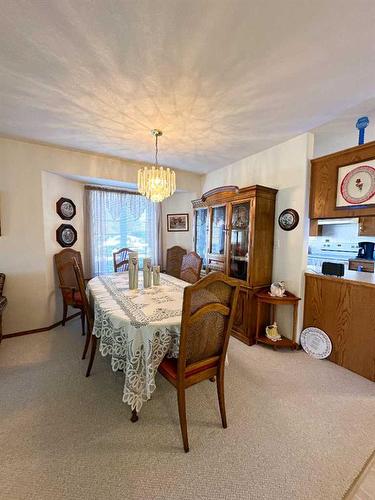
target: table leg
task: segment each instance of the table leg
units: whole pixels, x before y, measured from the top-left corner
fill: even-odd
[[[139,418],[136,410],[134,410],[136,409],[132,410],[132,415],[130,420],[134,423],[138,421]]]

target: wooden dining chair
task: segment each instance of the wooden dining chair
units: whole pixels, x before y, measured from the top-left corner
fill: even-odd
[[[7,305],[7,298],[3,295],[3,291],[6,277],[4,273],[0,273],[0,344],[2,340],[2,314]]]
[[[82,297],[83,310],[86,317],[87,322],[88,330],[83,353],[82,355],[82,359],[85,359],[88,348],[91,340],[91,351],[90,358],[86,373],[86,377],[89,377],[96,353],[97,337],[93,335],[94,319],[94,313],[86,294],[84,278],[78,261],[75,258],[73,262],[73,267],[76,279],[77,285]]]
[[[187,253],[186,249],[179,246],[173,246],[167,250],[166,269],[166,273],[177,278],[180,278],[181,267],[183,256]]]
[[[186,414],[185,393],[186,388],[207,379],[211,379],[216,376],[218,398],[223,428],[227,428],[224,394],[224,372],[226,353],[235,312],[239,290],[238,281],[219,272],[212,272],[195,284],[185,288],[184,292],[179,351],[178,360],[165,358],[159,366],[159,372],[177,389],[178,407],[183,444],[185,452],[189,451]]]
[[[62,292],[63,304],[63,313],[62,324],[64,327],[67,316],[68,306],[81,310],[82,335],[85,335],[85,315],[83,309],[82,297],[80,291],[78,290],[73,267],[73,260],[76,260],[83,274],[83,269],[81,256],[80,252],[69,248],[67,248],[54,255],[55,263],[59,280],[59,286]]]
[[[180,274],[181,279],[188,282],[192,284],[196,283],[200,278],[200,274],[202,266],[202,258],[195,252],[191,252],[188,254],[183,256]]]
[[[115,252],[113,252],[113,258],[114,272],[119,272],[127,271],[129,268],[129,253],[133,252],[134,251],[130,249],[125,247]]]

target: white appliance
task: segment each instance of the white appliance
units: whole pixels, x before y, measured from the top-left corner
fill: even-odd
[[[322,263],[324,262],[343,263],[345,267],[345,271],[348,270],[349,264],[349,259],[357,257],[358,251],[358,245],[357,243],[341,241],[336,241],[325,239],[320,246],[309,246],[308,263],[309,267],[313,267],[316,272],[321,272]]]

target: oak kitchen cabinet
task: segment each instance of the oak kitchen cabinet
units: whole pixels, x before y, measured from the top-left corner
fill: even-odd
[[[230,276],[240,280],[241,286],[232,334],[250,346],[255,343],[257,312],[257,306],[255,294],[261,289],[270,285],[272,277],[275,206],[275,201],[277,190],[257,185],[240,189],[235,186],[225,186],[214,189],[206,193],[199,199],[192,202],[194,211],[194,250],[203,258],[203,274],[212,271],[221,271]],[[269,308],[262,312],[261,324],[265,326],[268,322]]]
[[[313,326],[324,330],[332,341],[332,351],[329,360],[375,382],[375,275],[370,273],[347,271],[344,278],[307,273],[305,277],[304,328]]]
[[[365,217],[360,217],[359,220],[358,232],[358,236],[375,236],[375,217],[373,216],[369,216]]]
[[[310,219],[324,219],[357,217],[364,218],[375,216],[375,205],[371,205],[355,208],[336,208],[336,199],[338,172],[338,168],[342,166],[373,160],[375,159],[375,140],[365,144],[334,153],[311,160],[310,214]],[[366,220],[364,228],[372,226],[373,222]],[[369,235],[367,232],[360,235]]]

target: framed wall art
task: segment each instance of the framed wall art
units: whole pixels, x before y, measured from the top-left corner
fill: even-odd
[[[336,201],[336,207],[338,208],[342,207],[375,205],[375,161],[370,161],[368,162],[360,163],[344,166],[338,168],[337,192]]]
[[[67,247],[71,247],[76,243],[77,239],[77,232],[73,226],[69,224],[61,224],[57,230],[56,231],[56,239],[59,244],[63,247],[65,248]]]
[[[189,214],[187,213],[184,213],[180,214],[167,214],[167,231],[170,232],[178,232],[189,231]]]
[[[64,198],[62,197],[57,201],[56,206],[56,211],[60,218],[64,220],[71,220],[76,214],[76,207],[74,203],[71,199]]]
[[[299,215],[297,211],[291,208],[290,208],[281,212],[279,216],[278,221],[280,228],[284,230],[285,231],[290,231],[296,228],[299,222]]]

